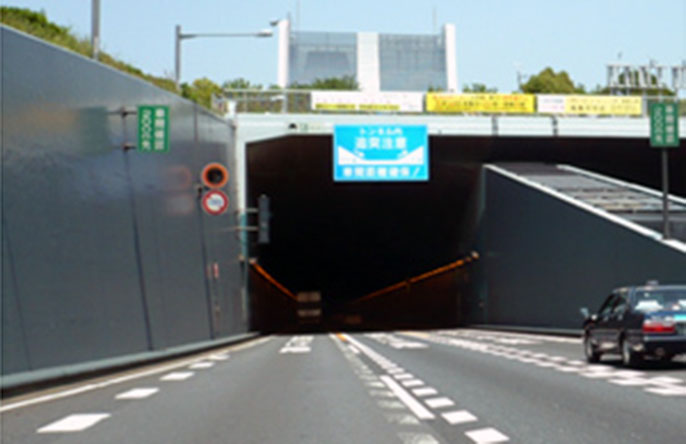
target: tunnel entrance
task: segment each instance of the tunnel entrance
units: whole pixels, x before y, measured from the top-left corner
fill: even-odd
[[[353,302],[369,294],[470,256],[473,250],[479,252],[478,216],[482,193],[482,164],[492,162],[523,162],[564,163],[659,189],[659,154],[649,148],[647,140],[615,139],[452,137],[430,136],[430,181],[415,183],[334,183],[332,175],[332,137],[307,135],[282,137],[250,144],[247,148],[248,202],[253,207],[261,194],[269,195],[272,204],[271,241],[269,245],[252,245],[252,255],[275,279],[293,292],[318,291],[322,296],[323,328],[345,324],[361,328],[421,326],[446,327],[465,322],[480,322],[480,273],[478,261],[417,288],[380,299],[362,307]],[[686,157],[682,149],[671,153],[671,191],[679,195],[686,195]],[[404,309],[402,317],[395,308],[400,306]],[[424,311],[417,308],[423,306],[434,308]],[[413,303],[402,301],[403,296]]]

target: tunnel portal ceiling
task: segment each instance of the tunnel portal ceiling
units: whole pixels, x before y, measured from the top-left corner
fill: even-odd
[[[659,187],[659,153],[649,148],[647,140],[619,139],[430,137],[430,181],[420,183],[337,183],[333,181],[332,138],[328,136],[290,136],[248,145],[248,203],[253,207],[259,194],[270,195],[272,206],[271,244],[252,249],[261,264],[292,291],[320,290],[326,303],[334,304],[347,301],[450,262],[474,248],[481,164],[489,162],[527,162],[564,163],[655,188]],[[680,149],[671,153],[671,189],[675,194],[686,195],[686,150]]]

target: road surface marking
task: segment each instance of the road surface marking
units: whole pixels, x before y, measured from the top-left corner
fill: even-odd
[[[395,400],[380,400],[376,402],[378,406],[385,409],[392,409],[397,410],[404,409],[405,407],[402,402]]]
[[[33,398],[27,399],[13,403],[0,406],[0,413],[32,405],[38,404],[55,400],[102,388],[140,378],[158,374],[186,366],[204,358],[193,357],[170,365],[166,365],[135,373],[117,377],[96,383],[91,383],[71,389]],[[263,338],[235,345],[230,346],[227,350],[237,351],[253,347],[269,341],[273,338],[269,336]],[[204,354],[201,356],[212,356],[218,353],[213,351],[212,354]]]
[[[279,352],[281,354],[292,353],[296,354],[303,353],[309,353],[311,350],[311,343],[315,337],[309,335],[307,336],[293,336],[282,348]]]
[[[215,364],[211,362],[206,362],[202,362],[194,363],[187,368],[192,369],[204,369],[213,367]]]
[[[352,345],[347,346],[349,347],[350,351],[357,355],[360,353],[358,349],[354,346]]]
[[[402,425],[419,425],[420,421],[416,417],[411,414],[405,413],[383,412],[388,422],[393,424]]]
[[[364,385],[375,388],[382,388],[386,386],[381,382],[377,381],[369,381],[364,383],[366,384]]]
[[[168,374],[161,377],[160,380],[165,381],[182,381],[187,379],[193,376],[195,372],[173,372]]]
[[[394,374],[393,377],[398,380],[414,379],[414,375],[407,373],[403,373],[401,374]]]
[[[459,411],[455,411],[443,413],[441,416],[451,425],[460,424],[477,421],[477,417],[476,417],[469,412],[465,410],[461,410]]]
[[[454,405],[454,403],[451,399],[444,397],[439,397],[437,398],[425,399],[425,403],[431,408],[435,409],[440,408],[452,406]]]
[[[670,388],[669,387],[647,388],[643,390],[651,393],[660,395],[665,396],[686,396],[686,388],[682,387],[675,386]]]
[[[649,380],[640,378],[623,378],[619,379],[609,379],[608,382],[618,385],[623,386],[635,386],[648,385],[652,383]]]
[[[390,376],[384,375],[380,377],[380,378],[397,397],[400,401],[406,405],[408,409],[420,419],[424,420],[435,419],[434,415],[406,391],[394,380]]]
[[[392,367],[387,370],[387,372],[393,374],[400,373],[404,373],[405,370],[403,368],[397,367]]]
[[[375,389],[377,390],[370,390],[369,392],[370,396],[374,397],[393,398],[396,396],[389,390],[381,390]]]
[[[424,382],[420,380],[416,379],[409,379],[411,380],[406,380],[401,382],[401,384],[405,387],[416,387],[424,385]]]
[[[136,388],[116,395],[114,399],[141,399],[146,398],[158,392],[160,388]]]
[[[37,433],[65,433],[82,431],[111,416],[109,413],[94,413],[92,414],[73,414],[54,422],[42,427],[37,430]]]
[[[217,354],[209,356],[211,357],[208,358],[215,361],[222,361],[227,360],[229,359],[229,355],[225,354]]]
[[[440,444],[433,436],[429,434],[419,433],[414,433],[402,432],[398,434],[403,444]]]
[[[684,381],[678,378],[667,376],[659,376],[661,377],[656,377],[650,378],[651,381],[656,384],[679,384],[684,382]]]
[[[479,444],[492,443],[497,443],[510,441],[508,437],[497,430],[493,428],[486,428],[484,429],[479,429],[466,432],[465,435],[473,441]]]
[[[435,395],[438,393],[437,392],[434,388],[430,387],[424,387],[422,388],[412,389],[413,394],[420,397],[427,396]]]

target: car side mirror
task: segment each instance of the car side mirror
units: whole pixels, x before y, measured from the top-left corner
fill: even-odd
[[[589,308],[583,307],[579,310],[584,319],[588,319],[590,317],[590,313],[588,309]]]

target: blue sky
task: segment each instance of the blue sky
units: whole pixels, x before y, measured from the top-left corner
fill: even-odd
[[[568,71],[573,80],[589,87],[605,83],[605,64],[621,55],[622,62],[645,63],[651,58],[666,64],[679,64],[686,59],[686,0],[486,0],[458,1],[348,0],[344,1],[302,0],[277,1],[273,0],[234,1],[222,0],[101,0],[101,29],[103,49],[151,74],[173,76],[174,25],[181,24],[184,32],[243,32],[269,28],[269,19],[285,17],[289,12],[300,30],[371,31],[394,33],[433,33],[434,9],[438,26],[449,21],[457,26],[458,73],[460,88],[469,83],[481,82],[505,92],[515,91],[517,66],[523,73],[534,74],[547,66]],[[276,83],[277,40],[273,38],[196,39],[183,41],[182,82],[205,76],[217,82],[240,77],[264,84]],[[3,5],[24,7],[45,11],[51,20],[71,27],[77,35],[88,36],[90,32],[90,0],[2,0]]]

